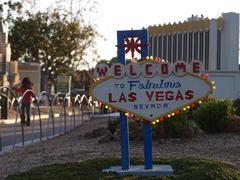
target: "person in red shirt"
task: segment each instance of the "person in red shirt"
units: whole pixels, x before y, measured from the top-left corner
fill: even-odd
[[[27,124],[27,126],[30,126],[30,109],[33,95],[32,91],[28,91],[25,95],[23,94],[28,90],[32,90],[33,83],[31,81],[29,77],[24,77],[21,84],[21,87],[20,87],[16,89],[16,93],[17,93],[22,96],[23,95],[24,95],[22,98],[21,111],[20,116],[21,114],[21,123],[23,124]],[[27,121],[25,121],[25,113],[27,117]]]

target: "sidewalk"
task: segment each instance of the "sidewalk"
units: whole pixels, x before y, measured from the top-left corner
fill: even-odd
[[[97,113],[99,114],[94,114],[93,117],[116,117],[116,118],[120,116],[120,113],[118,112],[114,112],[116,113],[102,114]]]
[[[99,118],[110,119],[119,117],[119,113],[101,114],[84,114],[82,117],[82,114],[75,115],[75,122],[72,113],[68,113],[66,120],[66,125],[63,115],[60,119],[60,113],[55,113],[54,118],[55,136],[53,133],[53,127],[52,120],[48,121],[48,115],[46,114],[41,115],[42,129],[42,141],[53,138],[71,130],[92,118]],[[22,136],[22,129],[20,123],[20,117],[18,117],[18,122],[16,127],[15,124],[15,119],[4,119],[0,120],[0,153],[9,152],[13,149],[13,144],[15,144],[15,147],[23,147]],[[26,146],[40,141],[40,127],[39,116],[35,114],[35,120],[31,122],[31,126],[23,126],[24,134],[24,145]],[[30,118],[33,120],[33,117]],[[2,152],[1,151],[2,148]]]
[[[64,116],[60,116],[60,114],[55,114],[54,117],[54,123],[51,118],[49,122],[48,114],[41,115],[41,127],[40,125],[39,116],[35,114],[35,119],[31,118],[31,126],[27,126],[23,125],[23,130],[20,123],[20,117],[18,117],[17,121],[17,125],[15,125],[15,119],[4,119],[0,121],[1,122],[0,127],[0,152],[1,150],[5,152],[11,150],[15,143],[15,147],[18,147],[23,145],[23,134],[24,136],[24,145],[32,144],[41,140],[42,138],[42,141],[50,138],[55,137],[71,130],[80,125],[84,122],[90,120],[91,116],[85,113],[83,115],[81,114],[75,115],[75,120],[74,117],[71,113],[68,113],[68,116],[64,120]],[[53,126],[53,122],[54,124],[54,129]],[[41,129],[39,128],[42,127]]]
[[[6,119],[0,119],[0,126],[4,124],[15,124],[16,118],[10,118]],[[48,114],[41,114],[41,120],[48,119],[49,115],[48,117]],[[54,118],[56,118],[60,117],[60,113],[55,113],[54,116]],[[35,120],[39,120],[39,116],[37,113],[35,116]],[[72,116],[73,115],[72,112],[70,112],[66,115],[68,116]],[[17,122],[19,123],[20,121],[20,117],[18,113],[18,117]],[[31,115],[31,122],[33,119],[33,115]]]

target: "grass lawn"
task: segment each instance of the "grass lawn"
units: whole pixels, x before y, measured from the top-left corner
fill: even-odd
[[[109,180],[122,179],[126,180],[147,179],[178,179],[187,180],[191,179],[198,180],[204,179],[208,180],[213,179],[240,179],[240,171],[236,168],[230,165],[220,162],[210,160],[193,158],[183,158],[175,159],[177,158],[167,159],[155,159],[154,164],[171,164],[174,171],[174,176],[162,177],[140,177],[126,176],[122,177],[118,176],[114,173],[105,173],[101,172],[101,170],[110,166],[115,165],[120,165],[120,159],[105,158],[103,159],[99,159],[89,160],[78,163],[56,164],[47,166],[37,167],[30,170],[26,172],[8,176],[7,180],[27,180],[31,179],[38,180],[73,180],[77,179],[82,180],[91,180],[100,179]],[[134,158],[130,161],[132,165],[143,165],[143,158]]]

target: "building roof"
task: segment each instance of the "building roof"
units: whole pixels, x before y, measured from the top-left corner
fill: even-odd
[[[185,31],[190,31],[204,29],[209,29],[209,27],[210,19],[206,18],[198,18],[200,19],[193,18],[189,18],[188,21],[187,21],[176,23],[170,24],[172,23],[160,25],[156,26],[156,25],[148,27],[148,31],[149,35],[155,35],[163,33],[171,33]],[[223,20],[221,17],[217,19],[217,25],[219,29],[221,29],[223,25]]]

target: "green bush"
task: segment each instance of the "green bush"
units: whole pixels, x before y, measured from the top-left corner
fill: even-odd
[[[233,107],[235,111],[235,114],[238,116],[240,116],[240,99],[239,98],[237,99],[233,102]]]
[[[175,138],[191,138],[199,132],[199,128],[197,124],[189,117],[191,114],[190,110],[189,112],[182,112],[181,114],[165,119],[163,122],[153,126],[153,138],[156,139]]]
[[[207,101],[203,102],[194,112],[193,110],[192,116],[193,120],[197,123],[202,130],[208,133],[216,133],[225,132],[227,124],[231,119],[233,115],[233,112],[232,101],[228,99],[221,100],[219,99],[212,98]]]
[[[116,120],[109,120],[108,123],[107,128],[113,135],[115,133],[118,128],[119,130],[119,121],[121,120],[117,119],[114,119]]]
[[[181,137],[182,130],[183,128],[187,123],[186,117],[186,113],[182,113],[176,116],[170,117],[172,118],[167,118],[164,122],[164,129],[166,134],[168,138],[177,138]]]
[[[166,119],[165,119],[163,123],[160,123],[152,126],[152,133],[153,139],[157,140],[161,139],[170,138],[176,138],[187,137],[187,136],[191,137],[197,134],[199,129],[197,124],[191,119],[188,118],[191,114],[191,112],[184,112],[180,114]],[[132,140],[142,140],[143,138],[143,122],[141,121],[137,118],[132,118],[134,119],[129,120],[129,139]],[[119,131],[119,119],[115,119],[117,120],[110,120],[108,123],[107,129],[113,134],[117,131]]]
[[[133,140],[137,141],[135,140],[139,141],[143,139],[143,134],[142,123],[141,121],[133,120],[129,120],[129,140]]]

